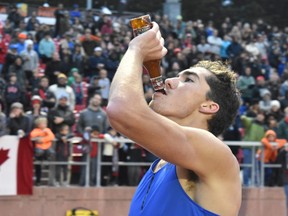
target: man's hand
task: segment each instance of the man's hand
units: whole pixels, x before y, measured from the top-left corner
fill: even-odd
[[[167,50],[164,46],[164,40],[161,35],[158,24],[154,22],[152,22],[153,26],[151,29],[146,32],[139,35],[129,42],[129,49],[132,50],[137,51],[139,56],[141,56],[144,62],[151,60],[153,60],[160,59],[166,55],[167,51]]]
[[[60,117],[55,117],[54,122],[55,124],[59,124],[63,122],[64,120],[64,118]]]

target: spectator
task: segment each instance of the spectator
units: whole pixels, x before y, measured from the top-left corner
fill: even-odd
[[[72,67],[78,68],[81,74],[83,75],[83,73],[85,57],[84,49],[83,48],[80,44],[76,43],[74,47],[74,49],[72,53],[71,60]]]
[[[271,130],[267,130],[263,138],[262,137],[261,142],[264,147],[264,161],[262,161],[266,164],[269,164],[274,163],[277,157],[277,155],[278,149],[282,148],[286,142],[286,139],[277,139],[277,135],[276,135],[275,131]],[[265,169],[265,186],[274,186],[276,182],[275,181],[273,178],[272,173],[273,173],[272,168],[268,167],[266,168]],[[261,159],[261,151],[258,151],[258,158]]]
[[[25,73],[28,80],[31,84],[31,80],[33,75],[33,71],[37,70],[39,65],[39,58],[37,52],[33,50],[33,41],[31,40],[27,40],[26,43],[26,49],[20,53],[21,58],[22,56],[23,61],[23,65],[24,73]]]
[[[288,140],[288,108],[287,106],[284,110],[284,116],[280,121],[278,125],[277,137],[279,137],[279,138]]]
[[[232,36],[232,40],[231,44],[227,47],[227,53],[230,59],[231,57],[232,61],[232,68],[233,70],[235,66],[237,61],[241,54],[244,50],[240,43],[239,42],[239,38],[238,40],[237,36]]]
[[[79,74],[78,74],[75,79],[75,81],[71,86],[74,92],[75,96],[75,106],[76,110],[82,110],[85,106],[85,98],[87,94],[87,89],[86,84],[87,83],[82,81],[82,76]]]
[[[222,43],[220,49],[220,56],[223,62],[224,61],[225,61],[229,59],[228,52],[227,54],[227,49],[231,43],[231,40],[229,36],[225,34],[223,37]]]
[[[52,92],[48,91],[49,83],[49,79],[45,76],[44,76],[40,78],[40,80],[39,85],[32,91],[32,95],[39,95],[42,100],[42,105],[43,111],[45,111],[47,113],[49,109],[54,107],[56,102],[56,100],[55,96]]]
[[[288,161],[288,144],[284,144],[286,145],[280,149],[278,155],[277,159],[277,163],[280,163],[281,165],[280,173],[279,178],[280,178],[278,184],[280,186],[284,185],[284,189],[286,200],[286,209],[288,209],[288,169],[287,165]]]
[[[49,127],[55,134],[59,131],[60,131],[61,126],[64,124],[69,126],[69,132],[72,132],[72,126],[74,125],[75,121],[75,117],[73,111],[69,106],[68,103],[68,95],[64,93],[58,97],[59,102],[56,107],[51,109],[48,114],[48,121]]]
[[[57,84],[52,84],[54,85],[49,86],[48,91],[53,93],[55,95],[56,99],[56,107],[59,102],[60,97],[64,95],[67,97],[67,104],[71,110],[74,110],[75,106],[75,95],[73,89],[69,86],[67,84],[67,77],[65,74],[61,73],[59,73],[57,77]]]
[[[16,74],[12,73],[9,76],[9,81],[6,86],[5,89],[5,97],[6,107],[6,111],[7,115],[10,111],[10,108],[12,104],[16,102],[21,101],[22,97],[23,96],[19,85],[17,82],[17,78]]]
[[[3,102],[6,96],[3,94],[5,94],[6,86],[6,82],[0,75],[0,99],[3,99]]]
[[[7,45],[7,41],[4,40],[6,39],[4,39],[2,34],[0,34],[0,77],[2,77],[2,69],[4,65],[5,62],[5,58],[7,54],[8,49]]]
[[[25,42],[27,38],[27,35],[24,33],[19,33],[18,36],[17,51],[18,55],[19,54],[26,49],[26,44]]]
[[[36,25],[40,25],[40,21],[39,20],[36,16],[36,11],[33,11],[30,18],[28,19],[26,29],[28,32],[32,32],[30,31],[34,32],[36,30],[35,27]]]
[[[251,102],[253,98],[252,97],[252,88],[255,84],[255,80],[253,76],[251,76],[251,69],[250,67],[246,67],[245,70],[244,75],[240,75],[238,78],[237,82],[237,86],[241,92],[242,98],[245,104],[247,102],[249,103]]]
[[[210,50],[210,45],[207,43],[206,38],[202,37],[204,38],[201,38],[201,44],[200,42],[197,46],[197,51],[203,54],[207,54]]]
[[[58,79],[59,78],[57,78],[60,73],[65,74],[63,75],[67,76],[70,69],[69,66],[67,68],[67,64],[61,61],[59,54],[60,53],[54,52],[52,60],[48,63],[47,63],[45,71],[45,76],[47,76],[49,80],[50,84],[51,85],[57,83]]]
[[[89,106],[84,110],[81,112],[77,123],[77,132],[83,135],[85,131],[87,131],[91,130],[91,126],[96,124],[99,128],[99,133],[103,133],[107,130],[108,126],[108,122],[106,112],[101,108],[101,104],[102,100],[101,95],[97,94],[94,94],[94,96],[90,98],[89,102]]]
[[[101,95],[101,86],[100,88],[99,83],[100,77],[98,76],[93,76],[91,79],[90,83],[87,90],[88,92],[88,102],[90,101],[90,97],[91,98],[96,94],[97,94]]]
[[[230,125],[230,127],[225,130],[222,136],[224,141],[241,141],[242,139],[240,129],[238,124],[237,123],[233,123],[235,124]],[[229,147],[234,155],[241,164],[243,160],[243,151],[241,147],[242,146],[236,145],[238,146],[234,145],[236,146],[232,145],[234,146],[229,146]]]
[[[7,122],[5,121],[7,121],[5,113],[3,112],[4,108],[4,103],[2,99],[0,97],[0,137],[4,135],[6,135],[7,131],[6,124],[7,126]]]
[[[210,52],[216,55],[220,56],[220,51],[222,44],[223,43],[221,38],[218,35],[218,30],[214,29],[212,35],[211,35],[207,37],[207,41],[210,46]]]
[[[42,58],[43,63],[47,64],[47,63],[51,61],[54,53],[55,53],[56,49],[55,45],[52,39],[51,40],[50,32],[45,32],[44,38],[40,40],[39,46],[38,48],[40,56],[41,60]]]
[[[75,24],[75,18],[78,18],[78,20],[81,19],[81,12],[80,12],[78,4],[74,4],[73,6],[73,10],[70,11],[70,18],[73,24]]]
[[[41,117],[47,117],[47,113],[42,111],[41,110],[41,106],[42,100],[40,96],[36,95],[35,95],[31,98],[32,108],[32,109],[26,112],[26,115],[29,117],[31,125],[30,127],[34,129],[36,125],[34,125],[36,119],[40,118]]]
[[[71,135],[69,131],[69,126],[64,124],[60,127],[60,129],[58,133],[57,131],[56,137],[57,141],[56,142],[56,161],[64,162],[68,162],[68,161],[70,154],[70,144],[69,139]],[[56,177],[55,186],[59,186],[61,182],[62,187],[63,186],[67,186],[68,184],[68,166],[67,164],[65,165],[57,165],[56,168]],[[62,173],[63,181],[61,181],[61,180],[61,175]]]
[[[75,44],[75,42],[74,42],[72,33],[71,33],[67,31],[64,35],[64,37],[60,40],[59,45],[60,47],[59,48],[60,58],[63,59],[63,55],[64,49],[70,54],[73,52]]]
[[[19,12],[18,13],[18,9],[16,5],[13,5],[13,7],[12,5],[8,14],[7,19],[8,20],[10,21],[14,29],[18,28],[21,20],[22,20],[22,18]]]
[[[108,74],[107,75],[107,70],[105,69],[100,69],[99,76],[100,78],[98,84],[101,88],[101,92],[102,102],[102,106],[107,106],[109,95],[110,85],[110,81],[107,76]]]
[[[65,34],[70,29],[72,22],[71,24],[69,13],[66,9],[65,11],[64,9],[63,16],[60,21],[60,27],[58,33],[59,34],[53,37],[59,38],[62,38]]]
[[[76,77],[80,75],[79,72],[78,68],[72,68],[70,71],[67,83],[67,85],[72,86],[73,82],[74,84],[75,82]]]
[[[252,92],[252,97],[254,100],[258,100],[258,101],[262,100],[262,96],[266,93],[269,92],[269,91],[266,85],[265,78],[262,76],[258,76],[256,79],[256,83],[254,87],[253,85]]]
[[[18,83],[20,88],[23,93],[25,93],[27,89],[27,78],[23,68],[23,61],[21,57],[19,56],[17,56],[14,63],[11,65],[10,66],[8,70],[8,77],[12,72],[12,74],[16,74],[17,79],[17,83]]]
[[[9,47],[9,49],[5,58],[5,62],[3,66],[2,72],[4,79],[8,80],[9,78],[8,72],[9,72],[8,70],[10,66],[14,63],[17,56],[18,56],[17,49],[17,45],[15,44],[10,44]]]
[[[9,133],[9,135],[15,135],[19,137],[20,138],[24,137],[29,136],[31,130],[30,126],[31,124],[29,119],[24,113],[22,104],[18,102],[14,102],[11,106],[10,109],[9,118],[8,116],[7,126]]]
[[[97,125],[93,125],[93,126],[83,134],[84,140],[85,140],[87,144],[83,148],[83,156],[82,160],[87,162],[87,157],[90,157],[90,177],[89,182],[90,186],[95,186],[97,183],[96,175],[97,173],[97,163],[98,143],[92,140],[92,139],[103,138],[103,134],[100,133],[99,128]],[[80,180],[79,185],[84,186],[85,179],[86,175],[86,169],[83,165],[81,168]]]
[[[243,141],[256,141],[260,142],[261,140],[264,136],[266,130],[265,119],[265,115],[260,112],[259,114],[258,112],[256,118],[251,118],[244,115],[242,116],[241,117],[242,124],[245,131]],[[251,168],[247,167],[243,167],[243,182],[244,186],[250,186],[255,177],[251,175]],[[243,149],[244,158],[243,161],[244,164],[251,164],[254,159],[254,157],[252,154],[252,149],[249,147]]]
[[[62,35],[60,33],[62,29],[62,25],[64,21],[65,18],[63,5],[64,4],[60,3],[59,2],[58,7],[55,11],[54,14],[56,20],[55,27],[54,37],[61,37]]]
[[[259,101],[259,105],[260,111],[264,112],[266,114],[270,112],[272,107],[271,104],[271,92],[268,90],[264,91],[263,90],[261,97],[262,95],[262,100]]]
[[[106,59],[102,53],[102,51],[103,51],[101,47],[96,47],[94,50],[94,55],[89,58],[89,70],[85,75],[90,78],[91,78],[92,75],[99,75],[99,71],[104,68],[105,68],[106,64]]]
[[[35,143],[35,147],[34,150],[36,159],[41,160],[45,159],[50,160],[51,160],[53,156],[54,158],[55,152],[53,148],[53,141],[55,137],[54,133],[46,126],[48,125],[47,118],[43,117],[41,117],[37,119],[36,118],[35,123],[36,127],[32,130],[30,134],[31,140]],[[36,176],[36,185],[39,186],[41,181],[41,165],[37,165],[36,168],[35,172]]]
[[[104,34],[111,35],[113,34],[112,22],[110,17],[108,16],[104,16],[103,22],[104,22],[100,30],[101,34],[102,35],[106,35]]]
[[[85,35],[79,39],[87,57],[89,57],[93,55],[94,53],[94,48],[98,46],[100,42],[100,38],[97,37],[92,35],[90,29],[85,29]]]
[[[117,131],[110,127],[107,129],[107,133],[104,134],[104,138],[105,142],[103,148],[103,154],[102,161],[107,162],[112,162],[112,166],[103,166],[102,169],[102,181],[101,185],[103,186],[112,185],[118,185],[118,174],[119,176],[118,170],[119,172],[118,162],[119,158],[118,151],[120,144],[115,141],[115,138],[117,138]]]
[[[78,38],[82,35],[84,31],[84,27],[81,22],[80,19],[81,18],[75,17],[74,18],[74,22],[72,24],[72,29],[73,29],[75,33],[74,34],[75,37]]]
[[[266,119],[270,120],[269,119],[271,118],[274,119],[278,122],[282,120],[281,119],[285,116],[284,115],[281,109],[280,109],[281,107],[280,102],[277,100],[272,100],[271,103],[271,108],[270,112],[266,114]]]

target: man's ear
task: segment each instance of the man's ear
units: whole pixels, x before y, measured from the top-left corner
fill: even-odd
[[[208,101],[206,102],[201,104],[200,108],[199,109],[200,112],[206,114],[213,114],[217,112],[218,112],[219,108],[219,105],[216,103],[212,101]]]

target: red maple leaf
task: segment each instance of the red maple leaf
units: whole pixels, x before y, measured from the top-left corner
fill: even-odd
[[[9,154],[9,149],[5,150],[2,148],[0,150],[0,166],[7,160],[9,159],[8,152]]]

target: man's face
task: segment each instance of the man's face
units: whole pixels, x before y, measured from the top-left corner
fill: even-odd
[[[178,119],[183,119],[193,114],[194,113],[198,113],[200,108],[203,103],[207,102],[206,95],[210,88],[206,81],[205,77],[213,74],[206,69],[198,67],[189,69],[185,70],[179,73],[178,77],[166,79],[165,84],[166,95],[159,93],[155,93],[150,103],[150,107],[155,111],[165,116]]]
[[[22,111],[22,109],[17,107],[18,108],[14,108],[11,110],[11,114],[12,113],[17,117],[21,115]]]
[[[66,78],[58,78],[58,83],[63,85],[66,84],[67,80]]]
[[[63,97],[59,99],[59,105],[62,106],[66,106],[67,104],[67,100],[69,100],[65,97]]]
[[[94,97],[90,99],[90,104],[95,107],[97,107],[101,105],[101,103],[102,99],[100,95],[94,95],[96,96],[92,96]]]
[[[42,79],[41,80],[40,85],[45,88],[49,86],[49,82],[48,79],[44,78]]]

